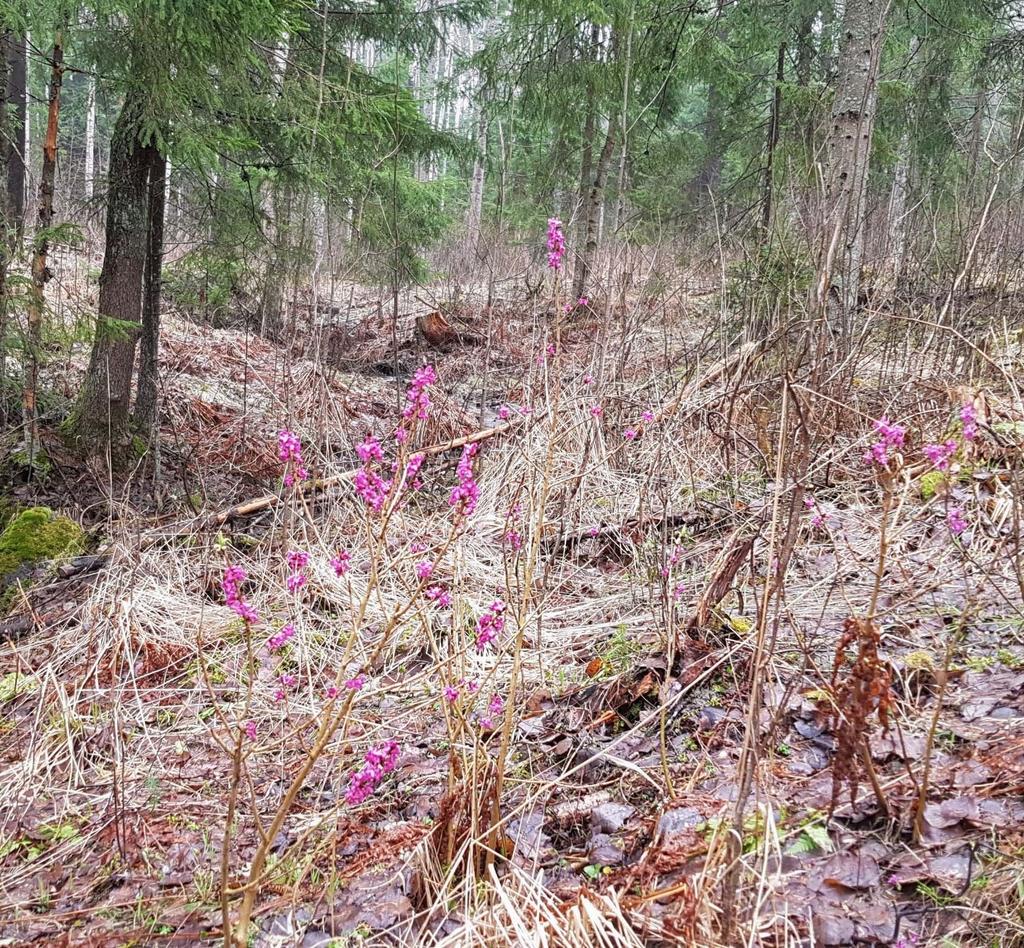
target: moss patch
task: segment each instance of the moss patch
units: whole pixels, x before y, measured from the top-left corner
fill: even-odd
[[[926,501],[932,499],[944,485],[945,480],[945,476],[942,472],[936,471],[930,471],[921,475],[919,484],[921,497]]]
[[[14,515],[0,534],[0,583],[5,583],[11,575],[25,568],[34,566],[42,561],[59,559],[76,555],[84,551],[84,530],[74,521],[67,517],[55,514],[50,508],[40,506],[23,510]]]

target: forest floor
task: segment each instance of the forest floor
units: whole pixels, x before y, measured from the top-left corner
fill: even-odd
[[[415,342],[399,352],[401,379],[390,378],[390,329],[373,313],[285,348],[245,332],[168,319],[163,346],[161,442],[119,483],[76,461],[54,430],[46,438],[53,469],[45,485],[14,485],[15,500],[50,503],[90,527],[97,563],[41,578],[0,626],[0,945],[206,944],[223,934],[219,886],[236,733],[251,720],[244,790],[230,845],[230,880],[241,883],[265,825],[306,756],[332,680],[364,671],[351,719],[313,769],[271,848],[271,870],[255,906],[253,945],[401,944],[576,945],[721,944],[728,923],[745,945],[1024,945],[1024,622],[1017,491],[1023,418],[1008,386],[951,388],[946,371],[885,352],[864,358],[842,406],[826,410],[807,376],[792,378],[785,394],[774,356],[698,329],[706,319],[697,303],[671,313],[639,305],[609,321],[588,310],[564,320],[557,346],[528,306],[508,304],[485,320],[466,310],[473,339],[440,352]],[[477,454],[478,509],[456,527],[447,503],[459,450],[428,456],[418,494],[390,518],[383,542],[347,479],[363,437],[393,432],[408,372],[426,360],[438,370],[432,415],[414,429],[413,448],[495,428]],[[834,710],[850,661],[832,673],[841,637],[873,610],[872,630],[847,644],[849,657],[877,646],[892,695],[886,727],[873,696],[850,728]],[[466,829],[487,806],[502,731],[480,726],[492,695],[507,695],[514,676],[517,693],[497,831],[485,843]],[[220,591],[221,573],[233,562],[248,571],[247,594],[269,632],[294,624],[290,646],[250,661],[251,642]],[[947,436],[966,397],[980,406],[985,437],[966,446],[942,484],[919,462],[920,444]],[[889,498],[861,457],[882,414],[909,425],[907,462]],[[365,804],[349,807],[344,794],[367,746],[386,738],[399,742],[397,766]],[[448,610],[417,602],[385,643],[382,629],[416,590],[413,566],[422,548],[439,553],[433,577],[454,596]],[[281,491],[277,431],[297,432],[313,478],[339,477],[334,485],[294,495]],[[519,662],[509,639],[481,653],[473,647],[477,619],[499,597],[523,625]],[[800,480],[813,509],[795,494],[782,424],[816,434]],[[73,394],[85,360],[80,349],[48,368],[53,387]],[[285,552],[309,552],[303,588],[285,592]],[[751,793],[736,848],[728,846],[737,801],[748,779]],[[785,557],[785,581],[762,612],[770,565]],[[480,689],[447,702],[443,686],[470,680]],[[269,501],[212,522],[210,515],[263,495]],[[962,535],[947,528],[951,503],[970,521]],[[351,551],[351,569],[338,577],[329,562],[342,549]],[[878,786],[851,756],[864,742]],[[762,707],[750,714],[753,677],[762,683]],[[355,636],[349,634],[356,602],[367,609]],[[875,589],[884,519],[885,563]],[[395,333],[412,338],[411,317]]]

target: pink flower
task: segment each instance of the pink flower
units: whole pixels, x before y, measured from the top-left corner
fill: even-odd
[[[286,692],[282,688],[278,688],[274,694],[274,701],[278,703],[285,701],[286,697]]]
[[[280,680],[281,684],[285,687],[290,687],[295,685],[296,681],[296,677],[289,673],[285,673],[280,676]]]
[[[438,607],[445,608],[450,607],[452,603],[451,594],[442,586],[437,585],[429,587],[424,593],[427,599],[435,603]]]
[[[427,560],[422,560],[417,563],[415,568],[417,577],[421,580],[424,580],[430,577],[433,571],[433,564]]]
[[[445,700],[450,703],[455,703],[459,697],[459,690],[450,685],[444,687],[442,694]]]
[[[499,409],[498,415],[501,420],[507,420],[511,417],[512,411],[507,405],[502,405]]]
[[[292,624],[287,624],[282,627],[280,631],[269,638],[267,642],[267,648],[271,653],[275,652],[284,646],[295,634],[295,628]]]
[[[504,535],[503,540],[510,546],[513,551],[519,551],[523,545],[522,535],[515,528],[510,528]]]
[[[351,555],[348,551],[342,550],[334,557],[329,561],[337,577],[343,577],[348,571],[350,567]]]
[[[948,469],[952,457],[956,452],[958,444],[955,440],[951,439],[941,444],[928,444],[923,447],[923,452],[928,459],[937,470],[944,471]]]
[[[623,433],[623,437],[628,441],[632,441],[636,439],[638,435],[637,430],[632,428],[626,428]]]
[[[473,468],[473,461],[478,449],[477,444],[469,444],[464,447],[457,469],[458,484],[452,489],[449,500],[449,505],[465,516],[470,516],[475,510],[479,500],[479,487],[474,479]]]
[[[356,472],[353,482],[357,492],[364,501],[375,513],[379,513],[385,505],[392,486],[392,481],[383,479],[372,470],[364,468]]]
[[[504,614],[506,607],[504,602],[500,600],[494,600],[477,620],[477,632],[476,647],[478,652],[482,652],[489,644],[493,642],[504,629],[505,621]]]
[[[825,516],[818,506],[815,498],[809,496],[804,498],[803,502],[809,513],[812,513],[810,522],[814,528],[819,529],[825,527]]]
[[[565,252],[565,241],[561,221],[557,218],[549,218],[548,223],[547,248],[548,252],[548,264],[549,268],[556,271],[560,270]]]
[[[978,432],[977,423],[977,413],[972,403],[965,403],[960,410],[960,417],[962,424],[963,435],[965,439],[972,440],[976,437]]]
[[[226,604],[248,624],[252,624],[259,620],[258,612],[242,598],[239,592],[239,586],[248,578],[245,570],[238,566],[231,566],[225,572],[221,584]]]
[[[285,486],[291,487],[298,481],[306,480],[309,476],[303,462],[300,438],[289,430],[285,429],[280,431],[278,435],[279,453],[279,458],[285,465],[285,471],[283,479]]]
[[[406,403],[402,412],[404,418],[408,419],[412,418],[427,419],[429,415],[429,410],[432,404],[428,390],[431,386],[437,382],[437,376],[433,366],[428,364],[421,367],[415,372],[413,379],[406,393]]]
[[[335,685],[330,685],[325,690],[325,695],[327,699],[332,700],[338,696],[339,690]]]
[[[590,409],[591,415],[595,417],[600,417],[603,413],[603,407],[599,404],[594,404]]]
[[[685,593],[685,587],[683,583],[678,583],[672,593],[674,601],[680,601],[683,597]]]
[[[403,428],[398,428],[395,432],[394,438],[399,444],[403,443],[407,440],[409,435],[407,430]]]
[[[584,295],[579,298],[577,302],[577,307],[584,307],[588,306],[590,301],[588,297]]]
[[[582,380],[584,385],[591,385],[594,381],[594,377],[588,373],[584,375]]]
[[[306,584],[307,580],[305,575],[298,573],[293,573],[288,575],[286,582],[287,586],[289,592],[293,593],[297,592],[300,588]]]
[[[359,674],[347,680],[344,684],[346,689],[353,691],[359,691],[365,686],[365,675]]]
[[[470,695],[476,694],[479,689],[479,683],[475,680],[462,678],[459,683],[460,686],[466,688]]]
[[[488,705],[488,711],[490,715],[496,717],[504,712],[504,702],[502,698],[498,693],[494,693]]]
[[[308,564],[309,560],[309,553],[298,551],[289,551],[286,555],[286,561],[288,566],[291,571],[298,571],[305,568]]]
[[[368,463],[372,460],[383,461],[383,453],[380,444],[372,435],[368,435],[364,441],[356,447],[357,454],[363,463]]]
[[[251,720],[247,720],[244,726],[244,731],[246,736],[249,741],[255,741],[257,736],[257,729],[255,721]]]
[[[482,730],[491,731],[494,727],[494,723],[490,717],[485,717],[480,720],[480,726]]]
[[[655,417],[654,412],[648,409],[643,412],[641,417],[643,421],[649,423],[654,421]]]
[[[364,765],[353,777],[346,795],[346,802],[350,805],[358,805],[365,801],[376,789],[385,775],[395,769],[399,754],[399,746],[395,740],[389,740],[367,751],[364,757]]]
[[[890,451],[901,449],[904,445],[906,431],[905,427],[889,422],[888,417],[884,416],[873,423],[875,430],[879,435],[879,440],[869,447],[863,456],[864,463],[875,464],[885,467],[890,459]]]
[[[959,536],[967,529],[968,523],[964,518],[962,510],[958,507],[953,507],[948,510],[947,520],[950,531],[954,536]]]

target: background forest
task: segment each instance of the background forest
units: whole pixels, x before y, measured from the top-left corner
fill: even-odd
[[[1024,4],[1013,0],[0,0],[0,780],[0,944],[453,945],[1024,945],[1024,562],[1021,544],[1024,431]]]

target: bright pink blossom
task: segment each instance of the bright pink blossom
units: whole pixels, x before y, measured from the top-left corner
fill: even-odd
[[[928,459],[937,470],[944,471],[949,468],[950,462],[958,447],[958,443],[954,439],[950,439],[945,442],[940,444],[928,444],[923,447],[923,452]]]
[[[252,624],[259,620],[258,612],[240,596],[239,586],[246,580],[247,576],[245,570],[238,566],[231,566],[225,572],[221,584],[226,604],[248,624]]]
[[[348,571],[350,567],[351,555],[348,551],[342,550],[329,561],[337,577],[343,577]]]
[[[491,643],[496,640],[500,633],[504,630],[505,620],[504,614],[506,607],[504,602],[500,600],[494,600],[477,620],[477,630],[476,647],[478,652],[482,652]]]
[[[429,410],[432,404],[428,389],[437,382],[437,376],[433,366],[428,364],[423,366],[416,370],[411,383],[406,392],[406,403],[402,412],[405,419],[417,418],[425,420],[429,415]]]
[[[275,652],[284,646],[295,634],[295,627],[291,624],[287,624],[282,627],[280,631],[268,638],[267,647],[271,653]]]
[[[473,459],[477,453],[478,448],[477,444],[468,444],[464,448],[456,471],[459,483],[452,489],[448,504],[456,509],[465,516],[471,515],[475,510],[479,500],[479,487],[474,478],[473,467]]]
[[[433,571],[433,564],[427,560],[422,560],[417,563],[415,568],[417,577],[421,580],[424,580],[430,577]]]
[[[976,438],[978,433],[977,422],[977,413],[972,403],[965,403],[960,410],[960,417],[962,424],[963,435],[965,439],[972,440]]]
[[[565,252],[565,241],[561,221],[557,218],[549,218],[548,223],[547,248],[548,252],[548,267],[556,271],[560,270]]]
[[[959,536],[967,529],[968,524],[963,515],[963,511],[958,507],[953,507],[948,510],[947,520],[950,531],[954,536]]]
[[[873,423],[875,430],[880,437],[863,455],[864,462],[868,464],[876,464],[884,467],[890,462],[890,452],[898,450],[904,446],[906,430],[903,426],[891,422],[884,416]]]
[[[350,805],[358,805],[365,801],[376,789],[385,775],[394,770],[399,756],[399,746],[396,741],[390,740],[368,750],[365,755],[363,766],[353,777],[346,795],[346,802]]]
[[[440,585],[436,585],[430,587],[425,590],[425,595],[427,599],[433,602],[440,608],[447,608],[451,606],[452,600],[450,592]]]

